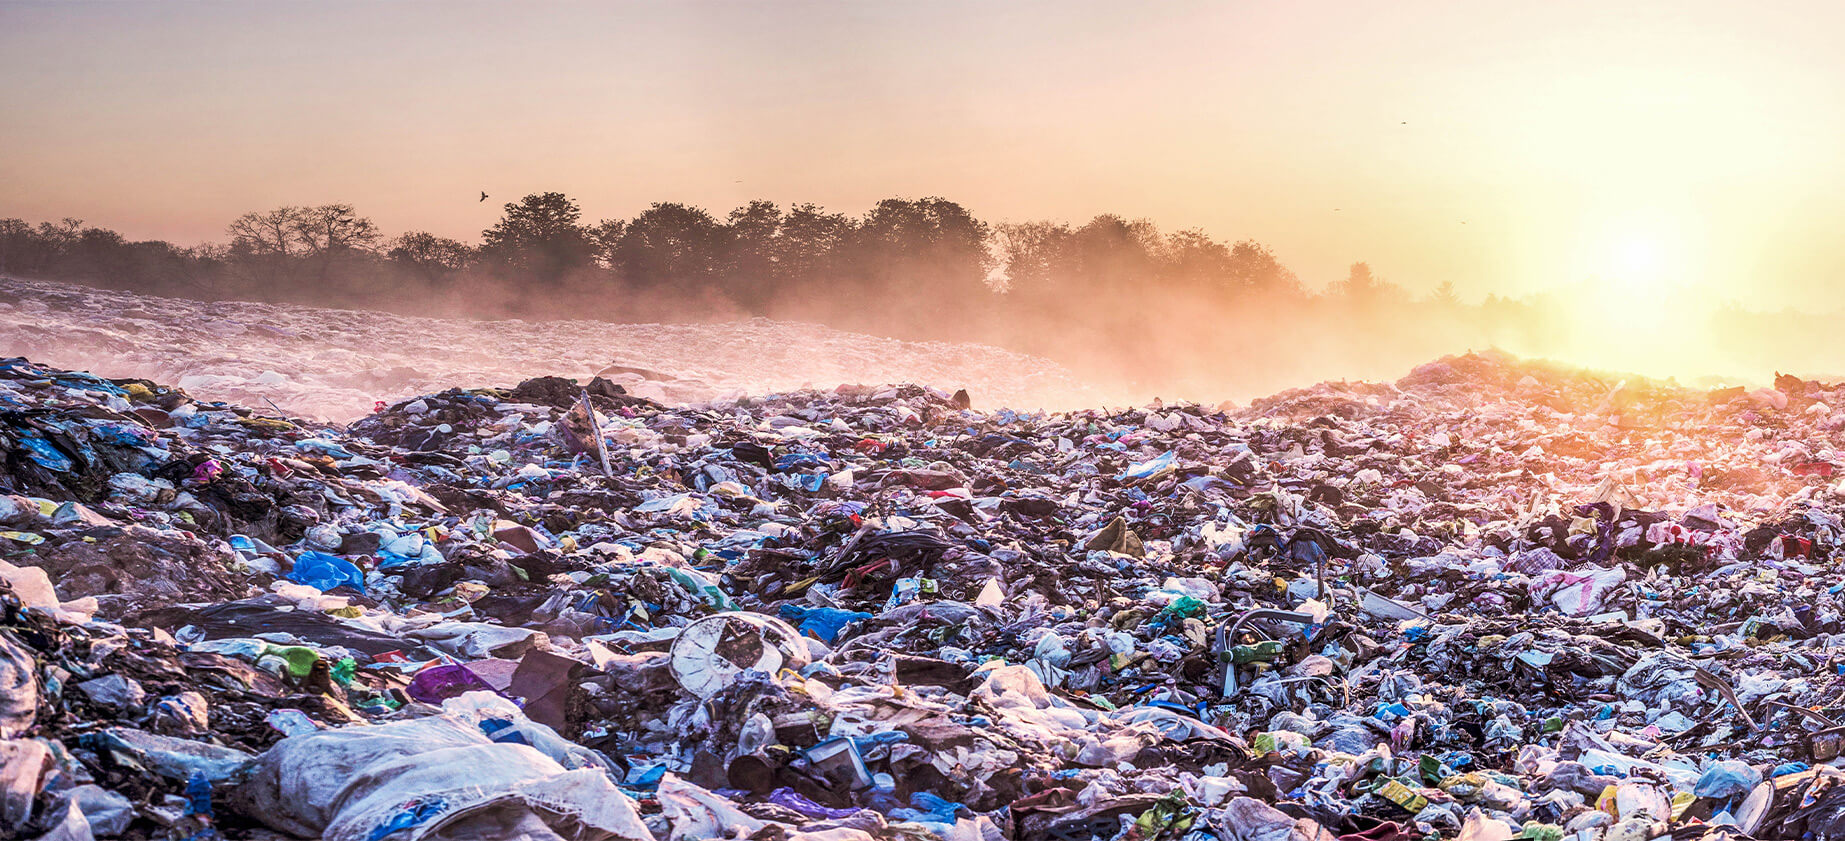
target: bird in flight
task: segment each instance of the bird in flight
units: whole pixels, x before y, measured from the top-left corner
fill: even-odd
[[[480,194],[479,202],[483,202],[489,197],[486,192],[482,191]]]

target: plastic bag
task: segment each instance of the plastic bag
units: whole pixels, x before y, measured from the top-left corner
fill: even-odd
[[[747,837],[766,826],[764,822],[752,817],[738,809],[727,800],[705,789],[684,781],[669,773],[662,778],[658,790],[658,798],[669,827],[667,841],[676,841]]]
[[[549,726],[533,721],[516,705],[505,698],[491,692],[473,691],[445,701],[442,706],[445,714],[461,721],[474,724],[495,743],[527,745],[538,750],[567,769],[592,768],[610,770],[613,766],[606,758],[597,752],[566,740]]]
[[[1707,767],[1694,788],[1693,793],[1698,797],[1728,800],[1748,795],[1763,779],[1762,773],[1748,763],[1737,760],[1723,760],[1712,763]]]
[[[392,841],[469,838],[491,839],[561,835],[582,841],[653,841],[631,800],[599,769],[568,770],[532,746],[492,742],[478,727],[453,714],[378,725],[347,727],[285,738],[255,760],[245,782],[231,790],[228,802],[241,813],[279,831],[331,841],[366,841],[389,835]]]
[[[286,577],[292,581],[314,587],[325,592],[342,585],[350,586],[361,593],[365,592],[364,573],[355,565],[335,555],[310,550],[302,553],[296,559],[293,567]]]
[[[845,626],[853,622],[873,618],[871,613],[822,607],[810,608],[794,604],[783,604],[779,610],[782,618],[797,625],[801,632],[811,634],[829,645],[835,644]]]

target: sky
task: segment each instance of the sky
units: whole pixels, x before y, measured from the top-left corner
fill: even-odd
[[[1845,50],[1845,3],[1527,2],[895,3],[208,3],[0,2],[0,216],[80,219],[130,235],[187,243],[224,239],[224,225],[243,211],[348,201],[391,234],[417,228],[472,241],[519,195],[557,189],[579,199],[589,220],[631,216],[655,201],[685,201],[721,213],[748,200],[809,201],[854,214],[889,196],[953,198],[987,221],[1082,220],[1106,212],[1268,245],[1311,286],[1328,284],[1358,260],[1414,292],[1451,281],[1463,297],[1601,288],[1624,307],[1664,298],[1733,301],[1764,308],[1841,306],[1845,211]]]

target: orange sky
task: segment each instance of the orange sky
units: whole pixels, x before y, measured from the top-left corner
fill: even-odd
[[[856,214],[883,196],[946,195],[988,220],[1081,219],[1106,211],[1268,244],[1311,285],[1335,280],[1354,259],[1417,291],[1452,280],[1465,296],[1528,292],[1603,275],[1630,304],[1666,293],[1773,305],[1845,303],[1833,280],[1844,266],[1841,138],[1845,136],[1845,8],[1842,4],[1400,2],[1382,3],[620,3],[562,4],[0,3],[0,216],[80,218],[130,234],[189,242],[217,238],[238,213],[280,205],[349,201],[391,233],[419,227],[473,241],[508,199],[553,188],[579,198],[589,218],[632,215],[654,200],[684,200],[721,212],[749,198],[814,202]]]

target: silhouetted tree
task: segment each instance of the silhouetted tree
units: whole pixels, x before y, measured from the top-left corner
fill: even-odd
[[[1253,241],[1243,240],[1231,247],[1227,268],[1227,279],[1231,287],[1243,290],[1271,294],[1297,294],[1301,291],[1298,279],[1295,274],[1280,263],[1269,248]]]
[[[305,217],[305,209],[298,207],[282,207],[266,212],[245,214],[232,221],[226,228],[233,249],[243,249],[249,253],[290,257],[298,251],[299,228]]]
[[[615,252],[626,226],[626,221],[618,219],[604,219],[588,229],[588,237],[594,250],[593,261],[602,268],[612,270],[617,268]]]
[[[782,254],[784,239],[782,235],[783,213],[775,203],[762,200],[755,200],[731,211],[727,218],[730,237],[728,257],[721,286],[731,299],[752,312],[760,313],[777,290],[786,288],[790,279],[782,273]]]
[[[587,230],[579,223],[581,212],[576,202],[558,191],[525,196],[520,202],[504,204],[505,214],[500,222],[483,232],[482,255],[516,274],[522,274],[552,284],[559,283],[566,274],[589,265],[596,250]]]
[[[67,244],[61,258],[63,274],[121,289],[135,268],[134,256],[128,243],[122,235],[112,230],[90,227],[82,230],[75,239]]]
[[[449,285],[457,274],[465,268],[473,258],[473,249],[461,242],[423,231],[411,231],[391,241],[385,257],[391,262],[419,277],[432,287],[444,287]]]
[[[656,203],[624,225],[613,254],[615,266],[627,280],[643,288],[673,285],[681,292],[713,289],[725,265],[731,232],[703,209],[677,203]]]
[[[39,246],[39,240],[35,235],[31,225],[24,220],[16,218],[0,219],[0,272],[26,274],[30,273],[29,265],[32,261]]]
[[[992,236],[997,259],[1000,263],[1007,290],[1014,295],[1031,296],[1045,291],[1067,277],[1069,242],[1073,232],[1067,224],[1042,221],[1005,223],[995,226]]]
[[[892,307],[935,306],[949,313],[980,305],[992,290],[987,284],[991,258],[985,246],[987,226],[958,204],[935,196],[917,200],[885,199],[868,212],[852,234],[852,270],[859,280],[860,290],[870,296],[863,303],[870,307],[881,301]]]
[[[1089,289],[1097,293],[1113,295],[1145,287],[1154,279],[1157,265],[1158,230],[1147,220],[1129,221],[1111,214],[1103,214],[1077,229],[1069,240],[1070,254],[1074,269]]]
[[[231,240],[229,256],[231,263],[254,292],[263,300],[273,300],[291,280],[295,266],[292,259],[301,252],[299,228],[305,218],[306,209],[290,206],[267,211],[247,213],[232,221],[226,228]]]
[[[1197,229],[1189,229],[1170,234],[1165,239],[1161,255],[1165,275],[1170,283],[1182,288],[1211,289],[1231,275],[1232,257],[1231,249]]]
[[[38,226],[38,233],[42,241],[47,262],[54,261],[69,250],[80,239],[83,228],[83,220],[67,217],[57,223],[43,222]]]
[[[357,216],[351,204],[329,204],[314,207],[300,208],[293,225],[294,234],[307,259],[316,265],[316,277],[319,282],[326,284],[336,263],[346,262],[361,254],[368,254],[376,248],[382,236],[370,218]]]
[[[855,230],[855,222],[845,214],[828,212],[813,203],[794,204],[782,219],[779,236],[778,285],[783,287],[829,281],[836,278],[841,260]]]

